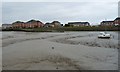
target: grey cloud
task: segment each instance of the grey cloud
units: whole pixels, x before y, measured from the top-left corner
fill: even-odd
[[[118,15],[120,18],[120,2],[119,0],[118,7]]]
[[[120,0],[3,0],[3,2],[102,2],[100,1],[105,2],[118,2]]]
[[[6,2],[4,3],[3,4],[3,12],[2,10],[3,16],[3,23],[11,23],[17,20],[26,21],[30,20],[31,19],[38,19],[44,22],[44,23],[47,22],[55,20],[58,20],[62,22],[63,23],[67,23],[69,21],[88,21],[92,23],[98,23],[102,20],[106,18],[109,19],[115,19],[113,18],[117,17],[117,2]]]

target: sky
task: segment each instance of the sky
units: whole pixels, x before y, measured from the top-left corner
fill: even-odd
[[[118,15],[120,18],[120,0],[118,3]]]
[[[74,0],[74,2],[72,2],[73,0],[68,1],[64,2],[64,1],[59,2],[55,2],[54,0],[50,2],[47,2],[49,0],[44,0],[45,2],[44,2],[41,0],[41,2],[37,2],[37,0],[33,1],[31,0],[24,2],[26,0],[21,0],[21,2],[19,2],[16,0],[15,1],[13,0],[10,1],[6,0],[7,1],[3,1],[2,6],[2,23],[5,23],[10,24],[16,21],[21,21],[26,22],[32,19],[39,20],[43,22],[43,23],[55,21],[59,21],[64,24],[69,23],[67,22],[72,22],[87,21],[91,23],[93,25],[99,24],[102,20],[114,20],[117,16],[118,18],[118,2],[117,0],[113,2],[112,0],[106,1],[89,1],[85,0],[80,2],[76,2],[79,0]]]
[[[2,2],[118,2],[120,0],[2,0]]]

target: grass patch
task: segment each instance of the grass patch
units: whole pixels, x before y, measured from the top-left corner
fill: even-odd
[[[19,31],[32,32],[58,32],[71,31],[119,31],[119,27],[112,26],[114,27],[110,26],[105,26],[107,27],[99,26],[91,26],[93,27],[89,26],[85,26],[87,27],[66,27],[52,28],[43,28],[45,27],[41,28],[12,28],[2,29],[2,31]]]

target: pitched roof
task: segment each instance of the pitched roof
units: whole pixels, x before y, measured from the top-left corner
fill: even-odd
[[[51,23],[61,23],[58,21],[54,21]]]
[[[11,23],[13,24],[18,23],[23,23],[25,22],[17,21],[15,22]]]
[[[70,22],[67,24],[89,24],[89,22]]]
[[[48,25],[52,23],[50,23],[45,23],[45,25]]]
[[[120,17],[118,17],[114,20],[120,20]]]
[[[103,21],[100,23],[108,23],[113,22],[115,21]]]
[[[32,22],[39,22],[43,24],[42,22],[38,20],[32,20],[34,19],[30,20],[27,22],[25,23],[29,23],[28,24]]]
[[[25,23],[33,22],[37,22],[38,21],[31,19],[33,20],[29,20],[28,22]]]
[[[13,24],[2,24],[2,26],[7,26],[5,25],[10,26]]]

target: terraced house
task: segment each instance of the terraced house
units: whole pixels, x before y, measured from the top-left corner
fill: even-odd
[[[15,28],[24,28],[25,27],[25,23],[20,21],[15,21],[17,22],[12,23],[12,27]]]
[[[54,21],[51,23],[47,23],[43,26],[46,27],[62,27],[62,24],[58,21]]]
[[[12,25],[10,24],[2,24],[2,29],[12,28]]]
[[[100,25],[103,26],[114,26],[114,21],[102,21]]]
[[[13,28],[32,28],[43,27],[44,25],[41,21],[35,20],[31,20],[27,22],[25,22],[17,21],[13,23],[12,24]]]
[[[102,21],[100,24],[100,26],[116,26],[120,25],[120,17],[117,17],[115,20],[111,21]]]
[[[43,27],[45,25],[43,23],[37,20],[31,20],[27,22],[26,23],[26,27],[29,28],[34,28]]]
[[[69,22],[68,25],[73,26],[90,26],[90,23],[88,22]]]

